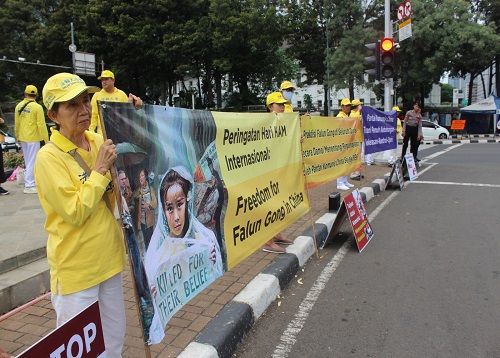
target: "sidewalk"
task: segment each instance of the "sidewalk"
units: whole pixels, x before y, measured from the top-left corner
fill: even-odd
[[[217,344],[209,345],[205,327],[225,323],[226,329],[241,330],[232,320],[239,319],[237,311],[232,317],[235,306],[233,299],[238,294],[263,271],[269,274],[277,267],[298,266],[296,254],[275,255],[258,250],[234,268],[227,272],[183,307],[170,321],[166,330],[166,337],[162,343],[150,347],[152,357],[177,357],[192,341],[205,342],[202,346],[213,352]],[[22,189],[14,182],[7,182],[3,186],[10,191],[9,195],[0,197],[0,224],[2,228],[0,235],[0,267],[14,264],[22,267],[23,259],[30,256],[43,263],[37,263],[42,271],[48,267],[39,256],[45,249],[46,234],[43,228],[44,216],[36,195],[23,194]],[[11,354],[18,354],[55,328],[55,314],[48,296],[38,302],[16,313],[0,322],[0,347]],[[127,323],[126,339],[122,357],[132,358],[146,357],[138,319],[130,273],[128,266],[124,273],[124,288]],[[328,212],[328,199],[331,192],[337,191],[335,181],[309,191],[312,219],[314,223]],[[362,174],[366,177],[360,181],[350,181],[358,188],[374,186],[371,182],[390,172],[390,168],[385,165],[363,166]],[[284,233],[288,237],[294,239],[302,235],[306,231],[311,232],[311,216],[308,213],[287,228]],[[218,356],[231,356],[231,350],[238,342],[224,342],[224,352]],[[35,291],[40,291],[33,298],[46,292],[48,282],[36,284]],[[286,250],[296,253],[300,248],[303,236]],[[284,273],[275,273],[281,285],[288,282],[280,276]],[[241,336],[246,332],[232,332],[234,337]],[[223,332],[217,331],[212,333],[222,338]],[[182,356],[192,356],[187,350]],[[317,227],[315,223],[316,236],[320,234]],[[253,324],[252,312],[248,320]],[[5,281],[0,279],[0,285],[5,285]],[[341,192],[343,196],[351,191]]]

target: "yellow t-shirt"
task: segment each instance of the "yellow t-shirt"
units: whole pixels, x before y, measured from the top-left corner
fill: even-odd
[[[33,99],[25,99],[16,106],[14,116],[15,114],[15,133],[16,139],[25,142],[38,142],[43,140],[47,143],[49,138],[45,120],[44,112],[42,106]],[[24,108],[20,114],[19,110],[24,106]],[[23,105],[29,102],[29,104],[25,106]]]
[[[361,113],[355,110],[351,110],[350,115],[349,113],[349,117],[359,117],[361,121]]]
[[[47,258],[50,266],[51,290],[56,293],[59,284],[59,293],[64,295],[87,289],[100,283],[122,271],[125,266],[125,249],[122,231],[114,215],[108,208],[102,196],[107,194],[114,209],[115,197],[111,189],[112,183],[109,172],[104,176],[93,170],[88,178],[84,170],[68,152],[77,147],[57,130],[52,130],[51,140],[57,147],[49,143],[40,149],[36,157],[34,170],[39,199],[46,214],[45,228],[49,235],[47,245]],[[85,135],[90,144],[91,152],[78,148],[78,152],[91,169],[95,166],[98,150],[104,141],[101,135],[87,131]]]
[[[291,113],[293,112],[293,108],[291,102],[287,102],[283,105],[285,106],[284,111],[284,113]]]
[[[347,118],[350,116],[342,111],[340,111],[337,115],[336,117]]]
[[[98,132],[96,133],[102,134],[102,130],[100,121],[97,101],[122,102],[128,102],[128,96],[121,90],[115,87],[112,93],[106,92],[103,88],[101,91],[94,94],[91,101],[92,109],[92,116],[90,125],[89,130],[93,132]]]

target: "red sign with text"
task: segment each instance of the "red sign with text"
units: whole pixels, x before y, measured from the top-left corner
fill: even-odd
[[[359,252],[361,252],[371,239],[373,238],[374,234],[369,223],[367,214],[361,195],[357,189],[351,193],[344,198],[344,203],[346,207],[347,212]]]
[[[19,355],[18,358],[40,358],[44,357],[51,358],[106,358],[103,334],[98,302],[96,301],[70,320],[62,325]]]

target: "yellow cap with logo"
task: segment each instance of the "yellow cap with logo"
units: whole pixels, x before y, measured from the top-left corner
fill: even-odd
[[[274,103],[283,104],[287,102],[287,101],[283,96],[281,92],[274,92],[270,94],[269,94],[266,99],[266,105],[269,105]]]
[[[392,110],[394,110],[398,112],[401,112],[401,110],[398,106],[394,106],[393,108],[392,106]]]
[[[341,105],[342,106],[350,106],[351,104],[351,102],[349,98],[344,98],[343,100],[342,98]]]
[[[363,104],[363,102],[362,102],[358,99],[354,99],[351,103],[352,106],[357,106]]]
[[[46,82],[42,90],[43,102],[45,106],[48,110],[52,109],[53,104],[57,102],[66,102],[75,98],[85,91],[92,93],[98,92],[100,88],[93,86],[87,86],[82,78],[74,74],[68,73],[59,73],[49,78]]]
[[[294,85],[289,81],[285,81],[283,82],[282,82],[280,86],[280,90],[291,89],[295,90],[296,89]]]
[[[100,80],[103,78],[110,78],[115,79],[113,72],[109,70],[103,70],[101,74],[97,79]]]

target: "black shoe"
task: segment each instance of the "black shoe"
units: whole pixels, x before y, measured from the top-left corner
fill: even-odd
[[[351,181],[352,180],[360,181],[361,179],[361,177],[359,176],[355,176],[357,177],[350,177]]]
[[[421,160],[418,158],[416,158],[416,162],[420,162]]]
[[[5,188],[0,187],[0,195],[8,195],[9,193],[10,192],[4,189]]]

